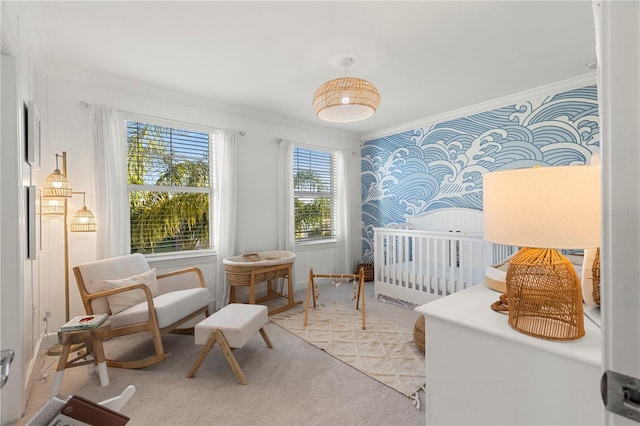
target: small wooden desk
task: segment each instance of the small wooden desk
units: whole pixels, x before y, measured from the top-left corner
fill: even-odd
[[[60,390],[65,369],[89,364],[92,369],[93,364],[97,364],[98,373],[100,378],[100,382],[103,387],[109,385],[109,379],[104,351],[102,341],[105,335],[110,331],[111,327],[109,320],[95,328],[86,330],[64,331],[58,331],[58,341],[62,346],[62,352],[59,359],[53,384],[51,391],[51,396],[57,396]],[[72,359],[68,361],[72,346],[84,343],[86,350]]]
[[[286,263],[285,264],[270,266],[263,268],[250,271],[249,296],[249,304],[261,303],[267,300],[277,297],[286,297],[289,302],[285,305],[269,310],[268,314],[271,315],[282,312],[302,303],[302,301],[295,302],[294,297],[293,284],[291,278],[292,263]],[[277,292],[273,289],[271,276],[286,279],[288,284],[288,295],[286,296]],[[256,284],[267,281],[267,295],[256,300]],[[236,285],[230,284],[230,299],[229,303],[237,303],[236,298],[235,289]],[[262,275],[268,277],[264,280],[256,282],[256,277]]]

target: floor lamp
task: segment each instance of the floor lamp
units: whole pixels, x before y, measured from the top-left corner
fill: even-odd
[[[600,246],[601,200],[600,166],[555,166],[501,171],[485,174],[483,180],[484,238],[491,242],[522,247],[511,259],[506,280],[509,325],[519,332],[547,340],[576,340],[585,335],[581,283],[571,263],[558,249],[576,249],[595,248]]]
[[[68,232],[96,232],[96,221],[95,217],[91,211],[87,209],[85,202],[85,192],[73,192],[71,186],[67,179],[66,152],[62,152],[62,154],[56,154],[56,169],[44,180],[42,191],[42,195],[41,214],[47,216],[63,216],[64,222],[63,248],[64,254],[64,264],[65,308],[65,321],[69,321],[70,317],[69,270],[68,237]],[[74,195],[83,195],[83,202],[82,206],[74,215],[69,225],[68,216],[68,200]],[[58,159],[61,159],[62,165],[61,170],[58,166]]]

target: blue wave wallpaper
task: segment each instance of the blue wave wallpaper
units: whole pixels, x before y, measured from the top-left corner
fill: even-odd
[[[362,175],[361,179],[362,205],[362,259],[366,262],[373,262],[373,229],[394,223],[403,223],[406,217],[441,208],[460,207],[482,210],[482,175],[487,172],[543,165],[547,166],[589,164],[592,154],[599,153],[599,122],[596,85],[593,85],[436,124],[426,128],[419,128],[377,139],[363,142],[361,149]]]

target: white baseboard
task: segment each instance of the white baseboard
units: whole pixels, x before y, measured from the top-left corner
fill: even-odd
[[[47,355],[47,349],[58,343],[58,338],[57,333],[49,333],[40,337],[37,341],[33,356],[27,370],[25,385],[26,392],[28,397],[32,383],[36,381],[43,382],[47,381],[48,377],[45,371],[43,371],[47,366],[44,365]]]

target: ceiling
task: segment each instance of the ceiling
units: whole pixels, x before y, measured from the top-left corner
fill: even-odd
[[[110,1],[48,1],[31,3],[41,17],[38,43],[44,47],[46,62],[52,66],[102,74],[208,99],[240,108],[248,114],[269,117],[336,129],[361,136],[454,110],[593,72],[586,65],[595,61],[595,39],[591,0],[583,1],[409,1],[318,1],[253,2],[241,1]],[[367,79],[376,85],[382,97],[378,112],[369,120],[339,124],[323,122],[315,116],[311,102],[315,90],[324,81],[343,76],[346,71],[330,64],[335,59],[346,55],[354,57],[358,63],[346,75]]]

